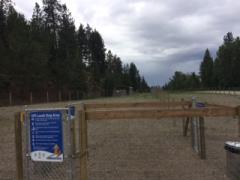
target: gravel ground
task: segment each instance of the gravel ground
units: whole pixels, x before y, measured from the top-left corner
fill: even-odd
[[[206,119],[205,123],[207,155],[207,160],[200,160],[198,156],[193,152],[190,143],[190,137],[182,137],[182,124],[180,119],[144,120],[127,120],[101,121],[89,121],[89,153],[88,172],[89,180],[160,180],[158,179],[169,180],[228,180],[225,174],[226,164],[226,154],[223,147],[226,140],[240,140],[237,137],[237,120],[233,118],[226,118],[210,118]],[[15,158],[14,135],[14,121],[13,116],[15,112],[23,110],[24,106],[16,106],[12,107],[0,107],[0,180],[15,179]],[[192,94],[203,100],[226,105],[239,105],[240,101],[238,97],[221,95]],[[61,107],[68,103],[57,103],[59,104],[40,105],[42,107]],[[180,94],[173,97],[181,96],[187,99],[193,95]]]
[[[127,179],[136,180],[142,180],[146,179],[153,180],[161,179],[168,180],[175,180],[179,179],[188,180],[222,180],[227,179],[225,173],[225,151],[223,147],[225,141],[229,140],[236,139],[237,131],[233,129],[237,126],[236,120],[223,118],[221,120],[209,119],[206,122],[206,134],[207,160],[200,160],[198,156],[192,151],[190,143],[190,137],[186,138],[182,136],[181,126],[182,128],[181,120],[176,119],[176,124],[171,119],[155,120],[137,120],[115,121],[105,121],[97,122],[91,121],[89,124],[89,178],[93,180],[97,179],[102,180],[123,180]]]

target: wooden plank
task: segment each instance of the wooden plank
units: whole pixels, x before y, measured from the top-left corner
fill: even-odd
[[[30,94],[30,104],[33,104],[33,95],[31,91]]]
[[[68,100],[71,101],[71,91],[69,91],[68,94]]]
[[[80,158],[80,180],[87,180],[87,141],[87,136],[86,123],[87,123],[85,115],[84,104],[82,104],[82,109],[79,113],[79,117],[80,121],[79,126],[80,124],[79,130],[80,128],[80,139],[79,137],[80,143],[80,153],[83,155]]]
[[[182,123],[183,133],[183,137],[184,135],[184,128],[186,120],[186,118],[184,116],[182,119]],[[185,106],[183,104],[182,107],[183,111],[185,108]],[[184,102],[184,98],[183,99],[182,97],[181,102]]]
[[[194,128],[193,121],[193,117],[190,118],[190,122],[191,126],[190,124],[191,132],[191,144],[193,150],[194,148]]]
[[[75,156],[76,152],[76,137],[75,124],[75,120],[73,121],[71,121],[71,128],[72,142],[73,142],[72,147],[73,148],[72,151]]]
[[[184,135],[184,131],[185,127],[186,119],[184,116],[182,119],[182,131],[183,129],[182,133],[183,131],[183,137]]]
[[[145,107],[153,108],[157,108],[164,107],[162,108],[173,107],[180,107],[186,105],[188,105],[192,102],[186,101],[180,102],[166,102],[153,101],[149,102],[132,102],[124,103],[126,102],[118,103],[89,103],[85,104],[85,106],[87,110],[92,109],[96,109],[103,108],[101,109],[108,108],[147,108]]]
[[[47,90],[46,95],[46,102],[49,102],[49,94]]]
[[[204,104],[208,107],[210,107],[215,108],[213,107],[218,108],[228,108],[232,106],[221,105],[219,104],[208,103]]]
[[[183,136],[187,137],[185,136],[187,136],[188,128],[189,121],[189,117],[183,117],[182,121],[183,127]],[[182,105],[182,109],[184,110],[191,107],[191,104],[189,104],[186,108],[185,105]],[[182,97],[181,102],[184,102],[184,98],[183,99]]]
[[[200,144],[200,154],[199,154],[201,159],[206,159],[206,153],[205,138],[205,134],[204,123],[204,119],[203,117],[199,117],[199,123],[200,127],[199,128]]]
[[[104,120],[113,119],[111,120],[118,119],[156,119],[170,117],[198,117],[200,116],[205,117],[209,117],[230,116],[234,116],[238,113],[237,112],[236,108],[203,108],[199,109],[184,109],[186,110],[178,109],[165,110],[159,109],[130,109],[110,110],[102,110],[90,111],[86,111],[86,119],[89,120]]]
[[[84,122],[85,128],[84,126],[85,130],[85,143],[87,155],[87,158],[89,156],[88,149],[88,124],[86,118],[86,108],[84,103],[82,106],[82,108],[84,112],[85,120],[84,118]]]
[[[12,94],[13,93],[9,92],[9,105],[12,105]]]
[[[60,90],[58,93],[58,101],[62,101],[62,94]]]
[[[23,180],[23,159],[22,154],[23,156],[22,149],[22,130],[20,117],[21,115],[20,113],[16,113],[15,116],[15,142],[16,158],[16,167],[17,175],[16,173],[17,180]]]

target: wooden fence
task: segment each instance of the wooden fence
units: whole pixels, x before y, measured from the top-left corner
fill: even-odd
[[[188,129],[189,123],[195,117],[200,117],[200,140],[201,148],[199,153],[200,159],[205,159],[206,155],[205,145],[204,124],[204,117],[210,117],[231,116],[235,117],[240,116],[240,106],[236,107],[232,107],[224,106],[213,104],[207,104],[206,107],[199,108],[193,109],[191,101],[185,101],[183,100],[178,102],[159,102],[155,101],[151,102],[140,102],[118,103],[88,103],[74,104],[76,111],[76,116],[75,127],[73,131],[75,139],[74,142],[75,152],[74,156],[80,158],[80,180],[87,180],[88,178],[87,174],[88,148],[88,132],[87,121],[91,120],[95,120],[99,121],[104,120],[113,120],[136,119],[145,119],[149,120],[154,119],[161,119],[166,118],[179,117],[183,122],[183,135],[187,136]],[[17,157],[20,157],[22,152],[21,153],[19,149],[21,142],[19,142],[21,138],[19,132],[21,128],[17,122],[20,118],[18,113],[18,115],[16,115],[15,128],[17,160],[17,174],[22,176],[21,170],[22,172],[22,159]],[[238,118],[238,124],[239,138],[240,136],[240,118]],[[20,176],[17,180],[22,180]]]
[[[123,103],[93,103],[81,104],[79,114],[80,124],[79,128],[80,132],[80,150],[81,154],[80,163],[80,180],[87,180],[87,157],[88,153],[87,130],[87,120],[113,120],[136,119],[158,119],[175,117],[179,117],[184,118],[183,123],[183,135],[186,136],[187,134],[189,122],[193,117],[200,117],[200,141],[201,147],[199,155],[202,160],[206,158],[204,126],[204,117],[210,117],[231,116],[235,117],[240,115],[240,107],[230,107],[213,104],[207,104],[207,106],[203,108],[195,109],[191,108],[192,102],[186,101],[182,101],[180,102],[145,102]],[[240,136],[240,118],[238,124],[239,138]]]
[[[0,106],[5,106],[20,105],[31,104],[44,103],[55,102],[66,101],[79,100],[83,98],[83,97],[87,98],[87,95],[82,93],[79,91],[43,91],[35,92],[37,91],[33,92],[23,92],[25,93],[17,92],[0,92]]]

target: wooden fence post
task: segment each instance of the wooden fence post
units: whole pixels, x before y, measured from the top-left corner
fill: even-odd
[[[72,151],[75,157],[76,153],[76,141],[75,132],[76,134],[75,127],[75,120],[73,121],[71,121],[71,128],[72,138],[73,146],[72,144],[73,149],[72,147],[73,150]]]
[[[15,116],[15,142],[16,158],[16,167],[17,172],[16,177],[17,175],[17,180],[23,180],[23,159],[22,154],[23,156],[22,151],[22,130],[20,117],[21,115],[20,113],[16,113]]]
[[[189,117],[185,117],[187,118],[183,118],[182,122],[183,120],[183,136],[186,137],[188,132],[189,123],[190,119]],[[187,108],[189,108],[187,109],[191,108],[191,106],[190,104]],[[181,99],[182,102],[184,102],[184,99]],[[184,104],[183,107],[182,105],[183,109],[185,109]]]
[[[183,132],[183,136],[185,136],[186,137],[188,132],[188,128],[190,119],[188,116],[185,121],[184,125],[183,129],[184,127]]]
[[[193,121],[193,117],[191,117],[190,120],[191,134],[191,143],[193,149],[194,147],[194,130]]]
[[[13,93],[9,92],[9,105],[12,105],[12,94]]]
[[[80,98],[79,91],[77,91],[77,99],[75,100],[79,100]]]
[[[31,91],[30,93],[30,104],[34,103],[33,102],[33,95]]]
[[[185,124],[186,120],[184,116],[182,119],[182,125],[183,137],[184,135]]]
[[[196,117],[192,117],[190,118],[191,126],[191,143],[193,150],[194,148],[194,123],[193,125],[194,119]],[[194,97],[192,97],[192,101],[191,108],[195,109],[196,107],[196,98]]]
[[[85,119],[84,117],[85,122],[84,120],[85,135],[85,142],[86,148],[87,152],[86,150],[87,156],[87,158],[89,154],[88,153],[88,125],[85,114],[86,108],[84,104],[82,104],[82,107],[84,111],[84,115]]]
[[[87,123],[85,115],[85,107],[83,103],[81,106],[81,110],[79,114],[80,124],[79,122],[80,128],[80,139],[79,137],[80,143],[79,141],[80,145],[80,180],[87,180],[87,154],[88,156],[87,149]]]
[[[46,100],[48,104],[49,101],[49,94],[47,90],[46,95]]]
[[[71,91],[69,91],[68,94],[68,100],[71,101]]]
[[[183,135],[184,137],[184,132],[185,120],[186,120],[184,116],[182,119],[182,125],[183,131]],[[182,97],[181,102],[184,102],[184,99]],[[183,111],[185,108],[183,104],[182,107]]]
[[[59,91],[58,94],[58,100],[61,101],[62,99],[61,91]]]
[[[205,134],[204,123],[204,119],[203,117],[199,117],[199,126],[200,126],[199,128],[200,132],[199,130],[200,142],[200,153],[199,151],[200,155],[201,160],[202,159],[206,159],[206,154],[205,139]]]

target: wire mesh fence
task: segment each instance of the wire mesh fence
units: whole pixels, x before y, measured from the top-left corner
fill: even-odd
[[[200,135],[199,131],[200,123],[198,118],[192,118],[191,123],[192,139],[192,146],[195,152],[199,153],[200,143],[199,144]]]
[[[79,100],[83,98],[83,97],[87,97],[86,95],[79,91],[62,91],[58,90],[54,91],[53,90],[51,91],[37,91],[17,92],[10,92],[0,91],[0,106],[22,105],[29,104],[46,103],[51,102],[66,101]]]
[[[78,176],[78,171],[74,170],[79,161],[78,158],[73,159],[73,136],[72,131],[74,120],[70,118],[67,110],[61,110],[63,116],[62,120],[63,134],[63,162],[53,162],[35,161],[31,159],[30,152],[31,151],[30,146],[30,122],[29,115],[30,111],[27,111],[25,120],[22,129],[23,139],[22,137],[23,149],[23,159],[24,179],[29,180],[55,180],[53,179],[60,180],[75,180]],[[44,156],[44,154],[38,153],[37,156]]]

